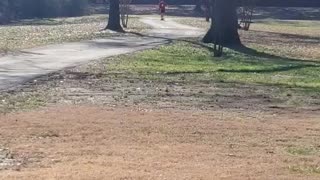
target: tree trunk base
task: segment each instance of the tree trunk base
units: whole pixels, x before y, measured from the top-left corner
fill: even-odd
[[[117,27],[109,26],[109,25],[103,30],[109,30],[117,32],[123,32],[121,33],[125,32],[123,28],[120,26],[121,27]]]
[[[220,45],[226,47],[233,45],[237,45],[241,44],[240,38],[238,32],[238,22],[236,0],[228,0],[230,1],[222,0],[216,0],[213,2],[212,0],[210,5],[213,13],[211,13],[211,17],[212,21],[211,23],[211,27],[203,39],[203,42],[208,43],[212,43],[216,45]]]
[[[120,4],[119,0],[110,0],[110,2],[109,9],[110,7],[109,14],[109,19],[108,24],[105,29],[107,29],[118,32],[124,32],[124,31],[120,23]]]

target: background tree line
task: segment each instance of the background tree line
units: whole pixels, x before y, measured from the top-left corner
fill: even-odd
[[[320,7],[320,0],[256,0],[258,6],[277,6],[289,7],[287,6],[294,7]],[[200,0],[167,0],[165,1],[169,4],[194,4],[198,1],[202,1]],[[136,4],[154,4],[159,2],[159,0],[133,0],[133,3]],[[106,0],[89,0],[93,2],[104,1],[108,1]],[[243,0],[239,0],[237,1],[241,1]],[[225,0],[227,1],[229,0]]]
[[[111,0],[0,0],[0,24],[8,23],[10,21],[15,19],[32,18],[43,18],[63,16],[77,16],[84,15],[88,9],[88,3],[106,2]],[[256,0],[256,6],[293,6],[316,7],[320,7],[320,0],[267,0],[269,1],[261,0]],[[196,4],[197,2],[203,0],[166,0],[170,4]],[[132,4],[157,4],[160,0],[133,0]],[[238,0],[239,3],[242,0]]]
[[[86,14],[88,4],[88,0],[0,0],[0,23],[7,23],[13,19],[36,18],[43,18],[63,16],[78,16]]]

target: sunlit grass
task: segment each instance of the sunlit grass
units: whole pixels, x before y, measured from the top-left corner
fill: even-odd
[[[6,95],[0,95],[0,114],[14,111],[28,110],[40,107],[45,105],[45,95],[41,94],[33,93],[35,94],[28,94],[10,95],[12,96]]]
[[[314,147],[290,147],[286,149],[287,152],[292,155],[303,156],[316,155],[320,153],[320,150],[318,148]]]
[[[65,18],[37,19],[25,20],[4,26],[0,26],[0,51],[4,52],[18,50],[40,46],[51,44],[78,41],[91,39],[98,38],[104,38],[112,36],[118,36],[123,34],[110,33],[109,31],[100,31],[106,26],[108,17],[107,15],[94,15],[92,16],[77,17]],[[148,27],[139,21],[139,19],[135,16],[130,17],[129,23],[129,27],[128,31],[136,31],[138,32]]]
[[[225,56],[221,58],[214,58],[208,49],[193,45],[190,43],[180,43],[182,42],[169,46],[164,46],[156,50],[150,50],[136,54],[136,55],[126,59],[124,59],[110,67],[114,70],[134,72],[144,74],[154,74],[158,73],[162,74],[175,73],[204,74],[203,80],[233,82],[283,86],[297,88],[311,88],[318,91],[320,90],[320,64],[315,62],[306,62],[292,59],[282,58],[270,58],[248,55],[229,50],[225,50]]]
[[[239,32],[243,43],[248,46],[268,53],[280,56],[293,58],[306,59],[320,60],[320,22],[316,21],[288,20],[262,19],[264,20],[253,20],[254,23],[251,26],[249,31],[245,31],[241,30]],[[209,28],[210,24],[203,19],[205,18],[187,18],[175,17],[174,19],[180,23],[188,25],[205,29]]]
[[[252,29],[250,30],[258,30],[270,32],[282,33],[293,34],[302,35],[306,35],[320,38],[320,34],[319,30],[320,26],[320,22],[319,21],[301,20],[282,20],[267,19],[263,20],[255,20],[253,24],[252,25]]]

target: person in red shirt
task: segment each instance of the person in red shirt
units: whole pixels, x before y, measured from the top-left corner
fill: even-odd
[[[161,20],[164,20],[164,16],[166,9],[167,5],[165,1],[164,0],[160,0],[159,4],[159,8],[161,16]]]

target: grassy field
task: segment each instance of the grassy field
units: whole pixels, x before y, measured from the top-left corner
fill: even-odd
[[[207,79],[208,80],[229,82],[250,83],[269,85],[275,85],[284,86],[292,88],[320,89],[320,74],[318,73],[320,69],[320,62],[312,62],[294,59],[271,57],[259,57],[259,54],[253,55],[249,55],[230,50],[225,50],[225,56],[221,58],[214,58],[210,50],[210,46],[208,49],[195,45],[192,43],[185,43],[181,42],[170,46],[164,46],[156,50],[145,51],[134,56],[124,58],[114,65],[112,70],[141,73],[139,74],[155,74],[159,73],[164,74],[203,74],[203,80]]]
[[[93,62],[88,65],[71,70],[63,71],[62,75],[49,75],[49,77],[31,84],[39,85],[38,90],[33,90],[29,93],[4,94],[0,96],[5,101],[1,105],[4,112],[20,109],[28,109],[51,102],[68,102],[73,103],[86,102],[91,91],[104,94],[102,86],[110,86],[106,88],[115,90],[110,94],[111,98],[105,98],[93,96],[93,102],[102,104],[123,103],[134,103],[166,101],[176,101],[192,107],[194,102],[204,107],[221,106],[232,108],[237,108],[247,104],[246,108],[283,106],[296,107],[315,107],[319,106],[320,86],[320,77],[319,73],[320,67],[320,49],[317,31],[313,27],[305,31],[300,31],[300,36],[308,36],[308,32],[314,36],[312,41],[307,38],[292,35],[297,34],[296,24],[305,29],[312,24],[311,21],[300,21],[288,23],[277,21],[265,20],[254,24],[251,31],[241,33],[242,41],[252,50],[247,53],[238,52],[234,50],[225,49],[225,55],[221,58],[214,58],[211,51],[211,47],[200,43],[198,38],[185,41],[178,41],[168,46],[163,46],[157,49],[149,50],[130,55],[126,55],[97,62]],[[73,25],[82,26],[88,22],[100,23],[103,28],[105,16],[57,19],[49,25],[48,19],[44,22],[39,21],[23,22],[30,24],[35,23],[39,24],[44,23],[46,28]],[[200,21],[196,18],[173,18],[179,22],[196,26],[203,27],[208,25],[204,20]],[[80,97],[72,96],[73,87],[80,86]],[[144,26],[139,23],[134,24],[138,19],[132,21],[132,28],[137,30]],[[287,29],[287,34],[282,36],[271,32],[281,30]],[[145,96],[135,89],[145,88]],[[64,80],[62,84],[55,77],[62,76]],[[96,31],[98,26],[92,26],[90,24],[86,27],[94,27],[92,32]],[[81,77],[91,85],[81,83]],[[162,98],[162,96],[175,96],[175,98]],[[256,29],[261,27],[261,32]],[[299,48],[308,46],[307,49]],[[266,28],[267,24],[272,24]],[[252,36],[255,32],[257,36]],[[242,101],[242,105],[238,102]]]
[[[9,163],[0,165],[0,179],[43,179],[47,178],[58,179],[102,179],[107,176],[113,179],[168,179],[172,178],[199,179],[227,178],[234,179],[278,179],[318,179],[320,175],[319,113],[318,109],[304,110],[299,108],[319,107],[319,69],[318,62],[297,61],[284,58],[256,57],[228,50],[223,58],[213,58],[209,48],[200,45],[194,42],[178,42],[155,49],[95,62],[73,69],[66,70],[41,78],[27,86],[22,92],[12,92],[0,99],[5,99],[7,112],[21,111],[17,113],[0,114],[0,132],[3,136],[1,140],[5,155],[1,160]],[[31,110],[45,105],[49,108]],[[20,112],[26,108],[28,112]]]
[[[320,149],[319,140],[319,112],[296,112],[271,114],[263,112],[224,110],[178,110],[177,106],[165,109],[152,108],[151,106],[109,107],[89,105],[87,106],[55,106],[44,109],[5,115],[0,115],[1,134],[0,167],[0,179],[12,180],[19,179],[60,179],[64,180],[73,179],[103,179],[107,177],[111,179],[181,179],[224,179],[306,179],[315,180],[319,179],[319,161]]]
[[[320,31],[319,33],[320,25],[320,21],[303,20],[285,20],[265,19],[260,20],[254,20],[254,22],[251,26],[250,31],[239,31],[243,44],[254,49],[268,53],[274,55],[290,58],[320,60]],[[208,29],[210,24],[202,18],[175,18],[178,22],[196,27],[204,28]]]
[[[63,18],[41,19],[24,20],[20,22],[13,23],[6,26],[0,26],[0,52],[12,51],[35,47],[40,46],[57,43],[69,42],[92,39],[95,38],[102,38],[112,36],[119,36],[124,34],[111,33],[108,31],[100,31],[106,26],[108,15],[93,15],[91,16],[78,17],[70,18]],[[131,32],[129,31],[139,32],[143,30],[148,28],[145,24],[141,23],[136,16],[131,16],[129,22],[129,29],[125,30]]]
[[[281,94],[276,94],[273,96],[289,96],[288,100],[301,105],[314,102],[311,97],[306,99],[303,95],[308,96],[312,95],[320,96],[320,77],[319,73],[320,67],[320,63],[316,61],[308,61],[268,56],[264,57],[260,57],[258,52],[256,55],[250,55],[230,50],[225,50],[225,56],[221,58],[214,58],[209,47],[205,48],[194,43],[180,42],[170,46],[164,46],[159,49],[146,51],[139,53],[134,56],[126,57],[118,61],[114,64],[108,65],[108,71],[131,73],[139,74],[143,77],[154,80],[163,81],[174,81],[174,79],[184,84],[192,84],[198,82],[222,82],[228,84],[244,84],[258,86],[273,87],[280,90]]]
[[[111,104],[134,104],[139,103],[150,104],[164,102],[178,103],[183,107],[195,107],[199,105],[206,108],[222,107],[227,108],[236,108],[259,109],[283,107],[300,108],[315,108],[319,106],[320,88],[320,63],[316,61],[310,61],[277,57],[263,54],[247,54],[227,49],[224,56],[220,58],[214,58],[210,47],[200,44],[196,41],[178,41],[170,45],[129,55],[125,55],[97,62],[93,62],[88,65],[50,75],[30,84],[33,91],[2,95],[3,103],[1,109],[5,112],[20,109],[28,109],[54,102],[82,103]],[[109,98],[103,98],[105,94]]]
[[[307,28],[315,23],[306,21],[289,22],[285,21],[264,20],[254,24],[249,32],[241,32],[242,42],[250,48],[245,51],[226,49],[222,58],[213,57],[212,47],[201,43],[200,39],[175,40],[171,44],[148,50],[92,62],[78,67],[67,69],[41,77],[14,90],[0,93],[0,149],[0,179],[102,179],[106,177],[113,179],[207,179],[221,178],[236,179],[319,179],[320,173],[319,115],[320,99],[320,73],[319,35],[316,27]],[[176,19],[177,21],[194,26],[204,27],[209,24],[196,18]],[[78,24],[76,19],[71,22],[63,22],[66,26]],[[59,21],[53,26],[59,26]]]
[[[320,37],[320,33],[318,30],[320,26],[320,22],[318,21],[306,20],[288,20],[266,19],[261,19],[259,20],[253,20],[253,23],[251,27],[253,31],[262,31],[280,33],[290,34],[303,35],[315,37]],[[181,22],[179,23],[187,24],[192,26],[197,27],[208,29],[210,27],[210,23],[206,22],[204,18],[183,17],[174,17],[176,21]]]

